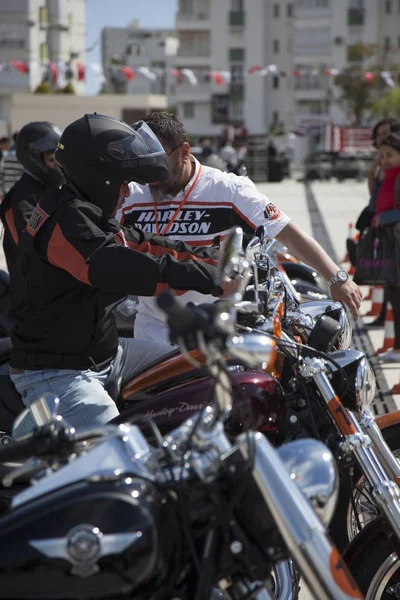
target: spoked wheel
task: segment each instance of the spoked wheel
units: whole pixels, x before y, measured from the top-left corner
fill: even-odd
[[[373,523],[358,537],[353,542],[353,552],[355,546],[359,542],[363,547],[356,550],[352,557],[344,556],[348,566],[366,600],[400,600],[400,560],[388,536],[383,531],[377,531],[372,537],[363,535],[370,529],[375,527]]]
[[[355,484],[352,489],[341,480],[338,504],[330,528],[330,533],[332,538],[340,551],[343,551],[347,544],[353,540],[359,532],[378,517],[380,513],[373,500],[369,484],[356,465],[353,480]],[[387,443],[398,460],[400,461],[400,424],[395,424],[383,432]]]

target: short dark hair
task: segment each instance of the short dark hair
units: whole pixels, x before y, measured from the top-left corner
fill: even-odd
[[[144,120],[161,141],[171,147],[176,147],[188,141],[187,135],[182,120],[175,114],[164,111],[156,111],[149,114]]]
[[[16,143],[18,137],[19,131],[14,131],[16,132],[13,132],[12,136],[14,144]]]
[[[11,142],[10,141],[9,137],[5,136],[4,136],[0,138],[0,144],[7,143]]]
[[[398,152],[400,153],[400,132],[398,133],[392,133],[382,140],[383,141],[379,144],[379,148],[384,145],[392,148]]]
[[[385,125],[389,125],[390,127],[399,121],[395,118],[391,117],[388,117],[381,120],[376,123],[372,130],[372,135],[371,137],[374,144],[375,145],[378,132],[379,128]]]

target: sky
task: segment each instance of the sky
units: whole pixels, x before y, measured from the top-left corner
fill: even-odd
[[[86,48],[90,49],[86,56],[86,63],[101,63],[101,31],[105,26],[123,27],[128,25],[133,19],[137,18],[143,27],[159,28],[166,27],[173,27],[175,23],[175,15],[177,8],[178,0],[86,0]],[[89,67],[86,71],[86,94],[97,94],[99,86],[96,80],[96,75]]]

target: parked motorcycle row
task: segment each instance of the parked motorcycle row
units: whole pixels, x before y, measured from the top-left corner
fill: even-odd
[[[396,458],[400,452],[400,411],[375,419],[370,409],[375,395],[375,375],[364,354],[351,348],[352,326],[345,309],[321,291],[308,293],[306,287],[319,285],[318,276],[265,237],[262,227],[242,252],[242,231],[235,227],[228,237],[221,256],[220,277],[241,275],[241,289],[234,297],[214,304],[182,307],[168,293],[158,299],[167,316],[172,339],[178,348],[109,391],[121,412],[108,426],[76,431],[57,415],[58,398],[43,397],[29,409],[37,427],[32,435],[13,441],[11,428],[27,414],[6,373],[9,345],[7,338],[0,340],[4,373],[0,375],[0,424],[3,434],[0,450],[0,596],[9,599],[62,599],[133,598],[141,600],[297,599],[300,578],[304,579],[315,598],[330,600],[365,597],[369,600],[400,598],[400,466]],[[7,284],[0,296],[0,326],[7,330],[6,310]]]

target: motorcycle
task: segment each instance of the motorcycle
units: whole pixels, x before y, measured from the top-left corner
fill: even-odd
[[[163,438],[153,422],[155,444],[151,448],[136,425],[107,426],[76,432],[49,410],[46,399],[37,400],[32,412],[44,422],[32,435],[7,447],[0,448],[0,462],[36,457],[8,474],[10,483],[23,472],[34,478],[35,484],[13,498],[11,509],[0,518],[0,583],[3,598],[91,598],[183,599],[207,600],[218,596],[232,600],[286,598],[288,594],[276,588],[272,571],[289,557],[293,558],[314,596],[322,600],[343,600],[362,597],[336,549],[329,540],[324,523],[328,522],[334,508],[337,479],[334,461],[328,449],[315,439],[293,442],[276,451],[262,434],[250,431],[230,439],[224,430],[224,422],[230,411],[232,390],[225,354],[236,355],[251,368],[258,368],[275,349],[273,340],[262,335],[236,336],[228,304],[205,320],[203,311],[194,312],[167,302],[170,323],[181,340],[196,336],[205,355],[209,375],[215,382],[215,402]]]
[[[330,349],[325,345],[339,330],[336,325],[340,325],[341,347],[346,348],[348,341],[348,332],[344,335],[341,320],[345,311],[328,303],[329,315],[337,314],[337,321],[324,319],[326,312],[316,318],[322,308],[320,304],[300,305],[306,313],[293,312],[298,304],[284,285],[278,287],[276,281],[277,273],[268,279],[263,291],[267,298],[260,304],[267,304],[272,316],[256,326],[260,317],[259,302],[244,301],[236,303],[236,314],[244,316],[249,330],[249,319],[254,318],[253,333],[278,334],[276,327],[288,328],[288,334],[282,339],[283,349],[262,371],[246,370],[237,358],[229,362],[233,380],[233,409],[225,427],[231,437],[252,428],[262,431],[276,446],[296,437],[313,436],[327,441],[334,450],[346,476],[343,481],[341,509],[338,513],[335,528],[336,543],[342,548],[346,545],[350,522],[357,522],[358,513],[365,509],[363,502],[353,503],[351,493],[355,489],[351,474],[355,471],[353,448],[342,446],[344,439],[349,433],[342,420],[333,420],[324,402],[324,379],[333,378],[333,386],[330,382],[330,400],[335,396],[343,373],[348,381],[348,392],[341,397],[346,406],[341,409],[347,420],[347,407],[356,412],[356,418],[361,418],[362,412],[355,399],[362,394],[366,399],[361,408],[367,410],[373,398],[373,377],[363,354],[344,349],[342,355],[326,357],[327,363],[319,366],[324,371],[322,381],[304,380],[301,391],[292,387],[302,374],[293,375],[291,366],[285,368],[283,358],[289,363],[294,358],[285,354],[287,345],[293,338],[293,318],[300,343],[306,342],[318,352]],[[190,353],[191,364],[187,364],[185,358],[174,350],[169,357],[157,361],[155,365],[138,374],[130,382],[122,382],[122,390],[117,386],[107,390],[117,402],[122,414],[113,421],[119,423],[143,418],[141,425],[146,431],[146,420],[150,418],[156,422],[162,433],[166,434],[206,404],[212,383],[205,375],[201,361],[201,351],[195,350]],[[373,417],[369,426],[373,432],[385,469],[377,472],[368,483],[374,486],[397,478],[398,468],[380,433],[375,431]],[[371,459],[369,450],[359,459],[361,475],[370,466],[368,460],[377,461],[376,456]],[[369,438],[360,424],[352,425],[366,444]],[[250,398],[251,410],[243,411],[243,389]],[[303,390],[315,396],[311,409]],[[284,303],[287,307],[286,315],[276,316]],[[396,514],[392,515],[393,522],[397,520],[397,502],[394,501]],[[326,366],[337,362],[336,372]],[[364,424],[371,413],[365,412]],[[286,382],[284,390],[280,382]],[[254,250],[254,243],[248,246]],[[326,322],[330,323],[327,331]],[[266,265],[264,270],[270,272]]]

